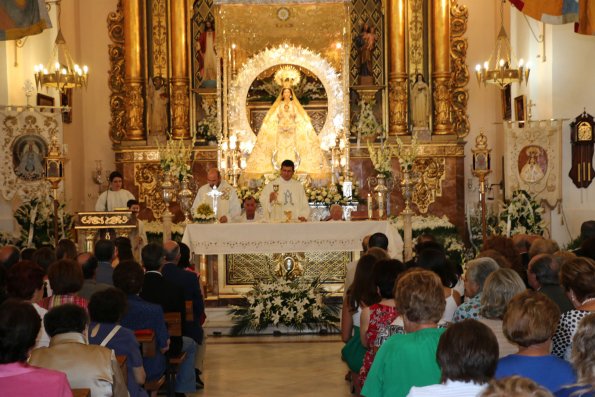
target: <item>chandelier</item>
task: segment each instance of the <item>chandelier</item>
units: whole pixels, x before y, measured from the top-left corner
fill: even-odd
[[[500,9],[501,21],[500,30],[496,40],[496,46],[488,61],[485,61],[483,65],[477,64],[475,68],[477,80],[479,84],[494,84],[503,89],[510,84],[516,82],[521,83],[524,81],[527,85],[530,71],[530,64],[524,64],[522,58],[517,62],[512,52],[509,38],[504,27],[503,14],[503,6],[506,0],[502,0]]]
[[[34,66],[36,86],[38,90],[43,87],[48,88],[54,88],[64,93],[67,89],[87,86],[88,72],[88,68],[85,64],[82,68],[74,62],[66,45],[67,44],[61,31],[60,21],[61,13],[60,0],[56,1],[57,13],[57,26],[58,30],[51,56],[46,65],[40,64]]]

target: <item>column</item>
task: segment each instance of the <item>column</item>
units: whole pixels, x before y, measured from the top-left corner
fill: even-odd
[[[189,21],[187,19],[187,1],[183,0],[172,0],[170,5],[171,9],[170,25],[171,27],[171,61],[172,65],[171,92],[172,134],[172,139],[186,139],[190,138],[189,118],[189,96],[188,61],[187,56],[188,40],[186,26]]]
[[[431,5],[432,37],[431,35],[432,49],[432,76],[433,98],[433,133],[440,135],[448,135],[453,133],[451,118],[451,78],[450,55],[450,0],[432,0]]]
[[[407,134],[408,130],[407,120],[408,86],[408,81],[406,61],[406,40],[407,12],[407,0],[389,0],[387,7],[389,39],[388,37],[389,57],[388,65],[389,69],[389,135],[402,135]]]
[[[126,111],[125,132],[125,139],[130,140],[141,140],[145,139],[144,127],[143,123],[144,105],[142,69],[142,4],[141,0],[123,0],[124,20],[124,52],[125,74],[125,107]]]

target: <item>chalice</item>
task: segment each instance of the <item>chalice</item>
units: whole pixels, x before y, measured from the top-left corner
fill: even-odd
[[[290,210],[284,210],[284,214],[286,218],[285,221],[286,223],[290,223],[292,220],[292,211]]]

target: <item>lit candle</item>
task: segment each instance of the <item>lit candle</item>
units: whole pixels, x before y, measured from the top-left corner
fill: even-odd
[[[373,215],[373,204],[372,197],[371,193],[368,193],[367,201],[368,219],[372,219]]]
[[[378,192],[378,207],[379,219],[383,219],[384,213],[384,198],[383,193],[379,192]]]

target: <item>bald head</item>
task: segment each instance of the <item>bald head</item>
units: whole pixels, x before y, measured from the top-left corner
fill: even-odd
[[[165,242],[163,246],[164,254],[165,261],[169,263],[173,263],[177,264],[180,258],[180,250],[179,245],[174,241],[170,240],[166,242]]]
[[[340,205],[336,204],[331,205],[329,212],[330,212],[329,220],[342,220],[343,216],[343,209]]]
[[[221,175],[219,170],[215,168],[211,168],[207,173],[207,183],[208,183],[210,187],[218,187],[221,181]]]
[[[0,265],[4,266],[6,270],[9,268],[20,260],[20,252],[18,248],[14,246],[10,245],[6,245],[0,249]]]

